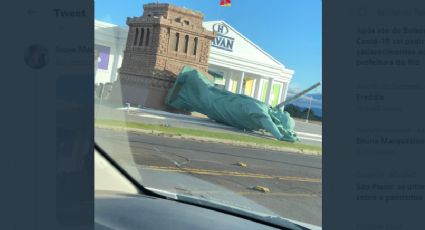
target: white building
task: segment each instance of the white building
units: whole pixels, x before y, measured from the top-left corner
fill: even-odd
[[[126,27],[120,27],[116,25],[97,20],[95,20],[95,47],[99,53],[98,65],[96,73],[95,83],[100,83],[113,82],[117,79],[118,75],[118,69],[121,65],[122,60],[126,41],[127,40],[128,28]]]
[[[276,105],[285,99],[287,94],[289,84],[294,72],[283,65],[225,22],[221,21],[209,21],[204,23],[204,27],[208,30],[213,30],[217,32],[217,37],[213,41],[208,62],[210,74],[214,76],[216,85],[234,93],[245,94],[254,98],[258,99],[271,105]],[[96,20],[95,23],[95,44],[99,53],[98,67],[96,73],[96,83],[114,82],[117,78],[117,71],[121,64],[123,52],[127,38],[128,28],[122,27]]]

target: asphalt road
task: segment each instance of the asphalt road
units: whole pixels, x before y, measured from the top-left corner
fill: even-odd
[[[257,210],[256,205],[270,211],[283,217],[321,226],[322,213],[322,165],[320,156],[305,155],[286,152],[247,148],[215,143],[176,139],[140,133],[96,129],[96,141],[123,165],[130,165],[133,161],[139,170],[142,182],[145,186],[195,195],[209,196],[243,205]],[[270,190],[268,193],[253,189],[256,186],[261,186]],[[245,163],[246,167],[237,165],[238,162]]]

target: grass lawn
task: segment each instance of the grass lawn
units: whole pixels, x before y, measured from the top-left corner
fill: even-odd
[[[222,140],[227,142],[232,141],[240,143],[244,143],[253,144],[258,146],[283,148],[316,153],[321,155],[322,151],[321,146],[308,145],[299,143],[293,143],[258,137],[243,135],[228,133],[207,131],[203,130],[190,129],[173,127],[155,124],[148,124],[136,122],[128,122],[113,120],[96,119],[94,124],[101,127],[122,128],[128,128],[136,130],[153,131],[178,136],[184,136],[196,138],[196,137],[209,138],[218,140]]]

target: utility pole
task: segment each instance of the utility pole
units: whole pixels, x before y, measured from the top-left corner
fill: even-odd
[[[309,116],[311,108],[312,100],[312,96],[310,96],[309,105],[308,111],[306,119],[306,123],[310,122],[309,121]]]

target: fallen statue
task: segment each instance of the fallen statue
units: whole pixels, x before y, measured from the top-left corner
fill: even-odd
[[[265,103],[242,94],[236,94],[216,87],[203,74],[193,67],[185,66],[178,76],[172,88],[168,93],[166,100],[166,104],[176,109],[188,111],[190,112],[195,111],[206,115],[212,120],[241,129],[250,131],[263,129],[269,132],[276,138],[280,140],[292,142],[298,141],[298,137],[294,131],[295,122],[288,112],[282,110],[277,106],[273,108],[269,107]]]

